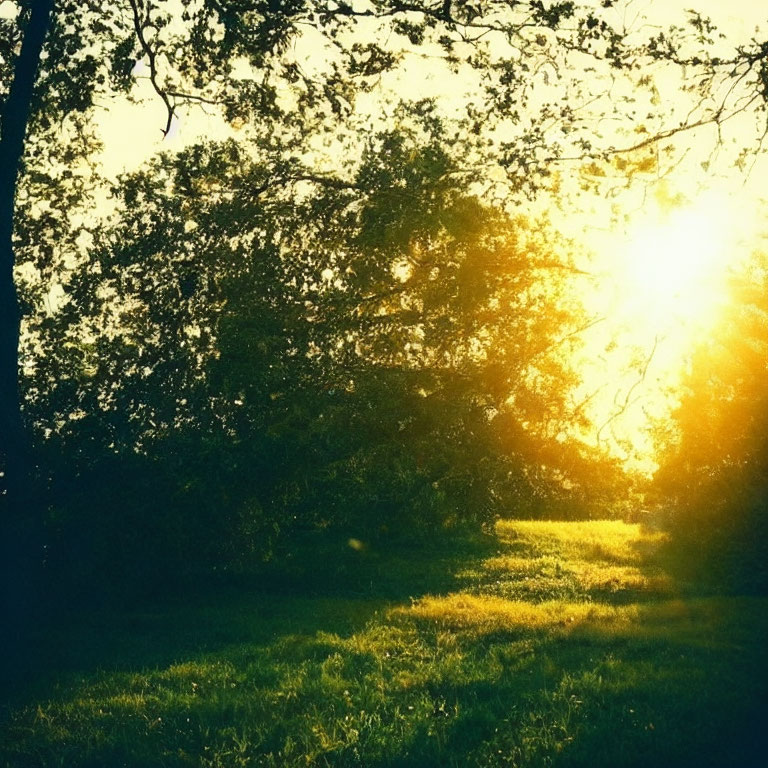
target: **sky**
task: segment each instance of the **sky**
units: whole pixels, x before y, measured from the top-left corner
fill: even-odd
[[[176,134],[169,141],[163,139],[161,130],[165,122],[164,109],[149,85],[145,72],[141,72],[139,62],[135,95],[145,102],[141,104],[129,104],[122,100],[106,105],[100,120],[105,148],[103,160],[107,169],[116,170],[134,167],[153,152],[174,145],[182,145],[194,141],[203,136],[217,136],[226,134],[227,128],[214,112],[196,107],[184,113]],[[710,14],[730,40],[747,40],[759,22],[768,27],[768,8],[762,0],[739,0],[726,4],[716,0],[630,0],[616,17],[626,20],[636,27],[643,24],[664,26],[682,21],[685,17],[684,9],[694,6],[705,14]],[[434,81],[440,76],[437,70],[429,72],[430,62],[423,58],[409,65],[419,70],[419,78],[414,78],[408,73],[408,83],[421,82],[431,91],[440,90],[440,84]],[[10,12],[14,5],[10,0],[0,0],[0,15]],[[455,88],[455,80],[450,87]]]
[[[591,402],[594,423],[600,426],[589,438],[613,442],[615,449],[633,468],[648,472],[655,468],[653,426],[665,420],[677,403],[682,378],[694,346],[712,333],[727,305],[726,276],[739,270],[753,248],[760,246],[760,234],[764,229],[766,157],[758,157],[745,174],[732,166],[742,146],[755,142],[756,129],[752,115],[731,121],[723,130],[721,143],[712,127],[686,133],[667,163],[669,176],[623,190],[609,202],[597,196],[583,197],[576,216],[563,215],[558,221],[564,231],[589,247],[590,253],[581,266],[596,277],[584,291],[593,312],[609,319],[587,331],[577,365],[585,379],[574,400],[596,392]],[[683,19],[682,10],[693,5],[704,14],[710,14],[731,45],[749,41],[759,24],[768,29],[768,3],[746,0],[725,4],[708,0],[695,3],[636,2],[650,22],[662,26]],[[680,82],[657,78],[662,107],[681,98]],[[617,209],[618,221],[610,220]]]
[[[141,71],[142,61],[136,70],[136,86],[134,94],[141,103],[132,105],[124,100],[115,100],[105,105],[99,119],[100,133],[104,146],[102,161],[106,172],[110,175],[137,167],[155,152],[184,146],[205,137],[220,138],[230,135],[231,130],[213,109],[196,107],[180,111],[180,122],[172,129],[171,136],[164,138],[162,132],[165,122],[164,107],[152,90],[145,72]],[[631,0],[615,15],[636,27],[643,25],[660,26],[682,22],[685,18],[685,9],[694,6],[705,15],[710,15],[730,41],[748,41],[759,23],[768,29],[768,5],[762,0],[736,0],[725,4],[718,0]],[[456,89],[455,77],[441,83],[440,70],[426,58],[420,58],[410,63],[406,79],[409,85],[419,84],[430,94],[442,91],[446,94]],[[3,0],[0,4],[0,14],[14,6],[10,0]],[[413,78],[411,70],[418,68],[419,78]]]

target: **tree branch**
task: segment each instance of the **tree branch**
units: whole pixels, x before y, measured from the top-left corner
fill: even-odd
[[[628,390],[621,404],[616,403],[616,397],[613,401],[617,408],[599,428],[596,435],[598,443],[601,441],[601,436],[603,431],[606,427],[614,422],[616,418],[625,413],[631,404],[630,399],[633,393],[644,381],[647,375],[648,370],[657,349],[660,338],[656,335],[651,350],[642,367],[638,378]]]
[[[175,106],[171,103],[168,92],[159,84],[158,79],[157,56],[155,51],[149,43],[145,35],[146,28],[151,25],[149,17],[149,11],[147,11],[146,19],[142,20],[139,5],[139,0],[128,0],[132,11],[134,31],[142,50],[147,55],[150,74],[149,78],[153,88],[162,101],[166,109],[167,117],[165,128],[161,129],[164,137],[169,133],[175,112]]]

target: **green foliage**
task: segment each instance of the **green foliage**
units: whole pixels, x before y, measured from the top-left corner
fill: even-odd
[[[696,351],[686,384],[688,389],[675,416],[678,430],[653,485],[659,501],[670,505],[669,520],[681,542],[699,552],[699,569],[708,573],[713,582],[741,591],[764,591],[768,585],[766,541],[768,534],[768,444],[766,440],[766,416],[768,412],[768,284],[765,255],[756,253],[745,272],[732,282],[731,293],[733,303],[707,342]]]
[[[569,416],[564,402],[573,379],[558,345],[581,321],[578,307],[567,299],[568,249],[546,228],[509,215],[456,186],[457,162],[429,103],[402,107],[403,129],[372,136],[349,181],[316,175],[275,153],[272,143],[254,145],[255,158],[234,142],[192,148],[123,180],[114,190],[121,210],[117,223],[94,232],[89,256],[69,272],[62,309],[29,327],[37,351],[27,384],[27,408],[51,471],[52,562],[80,563],[83,580],[105,569],[122,579],[124,558],[140,557],[141,539],[152,539],[141,566],[149,581],[160,573],[240,567],[250,558],[267,558],[296,531],[331,530],[369,542],[384,536],[418,536],[454,526],[487,524],[501,514],[536,514],[559,498],[579,516],[575,508],[597,502],[586,455],[556,439]],[[104,486],[110,497],[87,500],[93,484]]]
[[[581,9],[571,2],[405,4],[383,0],[363,9],[345,3],[267,2],[243,4],[183,1],[177,19],[163,3],[58,3],[36,91],[17,204],[14,247],[25,308],[22,369],[26,419],[35,431],[40,480],[48,493],[50,563],[82,584],[107,571],[119,580],[144,547],[146,579],[197,569],[240,567],[250,559],[269,558],[295,532],[326,530],[367,540],[491,522],[500,514],[590,517],[624,481],[616,463],[566,439],[567,393],[576,382],[561,344],[578,329],[582,311],[568,295],[568,248],[548,227],[515,217],[480,194],[488,160],[506,173],[505,191],[532,194],[548,173],[547,162],[571,151],[564,138],[587,123],[589,133],[572,145],[591,152],[592,121],[533,93],[539,72],[545,85],[568,70],[569,55],[586,53],[619,66],[637,66],[639,53],[611,28],[602,9]],[[89,211],[102,180],[88,164],[99,146],[89,121],[113,91],[132,96],[131,61],[142,59],[168,119],[194,104],[217,108],[234,125],[248,124],[250,140],[189,148],[175,157],[164,156],[113,186],[114,216],[107,222],[91,222]],[[386,130],[371,130],[376,119],[356,113],[355,99],[404,64],[404,44],[444,53],[446,65],[476,78],[477,87],[453,122],[433,100],[386,105],[393,118]],[[7,92],[29,5],[23,3],[18,21],[2,24],[0,90]],[[589,89],[568,75],[560,82],[575,101]],[[292,53],[306,44],[324,53],[306,61]],[[323,165],[321,146],[336,154],[334,174]],[[640,50],[653,60],[660,50],[651,43]]]

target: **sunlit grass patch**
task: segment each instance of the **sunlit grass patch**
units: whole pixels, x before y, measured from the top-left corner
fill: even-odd
[[[558,555],[568,558],[629,564],[642,563],[651,551],[657,548],[669,538],[666,533],[652,530],[640,524],[629,524],[615,520],[571,522],[549,521],[516,521],[504,520],[498,522],[496,528],[500,541],[513,547],[517,553],[532,556]]]
[[[538,602],[549,600],[576,600],[584,598],[586,594],[579,585],[574,575],[566,566],[562,558],[550,555],[529,558],[518,555],[498,555],[476,563],[473,567],[459,574],[466,591],[480,595],[488,595],[511,600]]]
[[[393,617],[406,617],[435,622],[441,626],[457,629],[471,629],[478,633],[505,631],[522,632],[571,628],[586,622],[599,622],[613,624],[624,624],[635,619],[636,608],[629,606],[614,606],[581,602],[549,601],[538,603],[508,600],[492,596],[481,596],[462,593],[449,595],[423,598],[407,608],[399,607],[390,612]]]
[[[603,592],[607,593],[630,592],[638,592],[660,596],[667,596],[673,594],[675,590],[674,580],[667,574],[659,570],[652,570],[635,566],[598,564],[584,561],[573,561],[568,564],[582,588],[588,592]]]
[[[635,592],[664,596],[674,593],[674,580],[659,569],[642,568],[634,565],[611,564],[586,560],[559,558],[551,555],[527,558],[519,555],[500,555],[484,561],[483,567],[489,574],[488,579],[494,577],[511,579],[522,595],[521,585],[545,595],[558,587],[562,590],[567,586],[573,594]]]
[[[500,555],[483,561],[483,567],[491,571],[497,571],[518,577],[561,576],[564,570],[562,560],[551,555],[534,557],[529,557],[517,555]]]

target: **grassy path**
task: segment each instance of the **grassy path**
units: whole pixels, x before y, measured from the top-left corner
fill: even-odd
[[[414,766],[581,766],[592,768],[695,766],[749,768],[768,765],[766,726],[768,599],[703,595],[673,577],[663,534],[618,522],[567,523],[502,522],[491,546],[454,555],[399,556],[350,564],[343,595],[304,597],[243,592],[153,613],[79,617],[77,625],[44,643],[40,671],[4,710],[0,733],[0,766],[124,766]],[[371,572],[386,589],[369,580]]]

